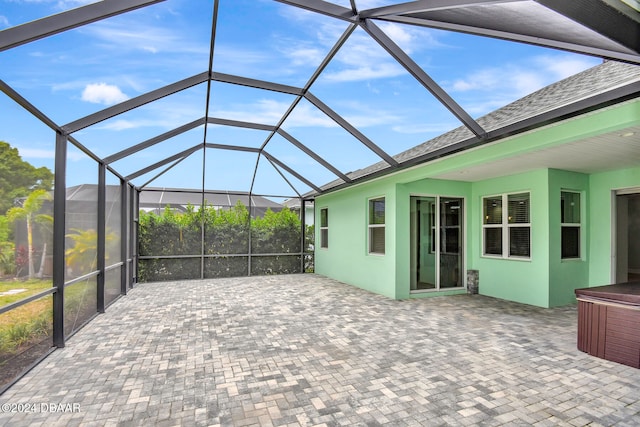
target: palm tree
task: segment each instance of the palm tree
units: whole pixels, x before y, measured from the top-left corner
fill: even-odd
[[[98,244],[97,231],[93,229],[82,229],[72,228],[70,233],[65,236],[73,241],[73,245],[65,250],[67,268],[68,267],[77,274],[84,274],[94,270],[97,265],[97,248]],[[118,234],[111,232],[107,228],[105,238],[106,249],[105,254],[105,260],[109,260],[109,254],[114,252],[119,243]]]
[[[73,245],[65,250],[66,259],[66,263],[68,267],[72,268],[75,274],[84,274],[96,269],[97,262],[97,231],[93,229],[86,230],[74,228],[69,231],[73,232],[65,236],[73,241]]]
[[[32,192],[24,201],[22,205],[10,208],[7,212],[7,217],[12,223],[17,220],[22,219],[26,220],[27,228],[27,239],[28,267],[29,279],[35,278],[35,271],[33,263],[33,225],[34,221],[52,223],[52,218],[50,215],[38,214],[45,200],[51,200],[51,195],[46,190],[40,189]]]

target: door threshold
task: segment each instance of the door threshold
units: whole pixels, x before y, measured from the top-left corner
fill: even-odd
[[[430,293],[443,292],[453,291],[466,290],[466,287],[462,286],[458,287],[454,287],[439,289],[424,289],[410,290],[410,294]]]

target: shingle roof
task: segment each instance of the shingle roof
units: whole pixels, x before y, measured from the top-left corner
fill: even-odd
[[[477,119],[478,123],[488,132],[498,129],[584,99],[640,80],[640,66],[613,61],[605,61],[603,63],[543,88]],[[450,146],[472,139],[475,135],[466,127],[461,126],[396,155],[392,157],[400,163],[409,161]],[[393,169],[386,163],[381,161],[365,168],[350,172],[347,176],[352,179],[362,178],[380,171]],[[321,187],[324,191],[340,185],[344,181],[337,179]]]
[[[140,197],[140,207],[155,207],[161,209],[168,205],[173,206],[185,206],[189,204],[198,206],[202,203],[203,191],[198,189],[189,190],[185,189],[161,188],[154,188],[150,187],[142,191]],[[215,190],[206,190],[203,195],[208,205],[220,207],[232,207],[239,201],[249,207],[249,193]],[[98,197],[98,186],[94,184],[84,184],[67,188],[67,202],[86,202],[97,203]],[[256,208],[278,210],[282,209],[282,205],[278,203],[259,195],[251,194],[251,207]],[[106,201],[117,201],[121,190],[119,185],[106,185]]]
[[[191,190],[164,188],[149,188],[141,191],[140,202],[141,207],[154,207],[163,208],[167,205],[176,206],[185,206],[188,204],[199,206],[202,202],[203,195],[202,190]],[[248,207],[250,203],[253,208],[270,208],[273,210],[278,210],[282,209],[282,205],[261,196],[253,194],[251,196],[251,203],[249,201],[249,194],[237,192],[213,190],[204,190],[204,196],[205,200],[208,205],[220,207],[232,207],[239,201]]]

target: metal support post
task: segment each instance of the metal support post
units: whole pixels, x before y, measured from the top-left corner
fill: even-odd
[[[139,279],[138,275],[139,269],[138,264],[139,244],[138,246],[139,234],[139,217],[140,195],[140,191],[135,188],[132,195],[133,201],[133,207],[132,211],[133,219],[132,240],[131,244],[132,248],[133,272],[133,283],[138,283]]]
[[[53,345],[62,349],[65,345],[64,322],[64,299],[65,265],[65,230],[66,220],[65,216],[66,206],[66,168],[67,146],[67,136],[60,133],[56,133],[54,188],[54,214],[53,237],[53,286],[57,288],[53,296]]]
[[[247,227],[248,227],[248,252],[247,250],[248,258],[248,269],[247,276],[251,276],[252,266],[252,231],[251,227],[252,221],[252,195],[251,190],[248,195],[249,207],[248,206],[249,211]]]
[[[105,313],[105,279],[106,235],[106,183],[106,166],[103,162],[99,164],[98,189],[97,236],[97,269],[99,273],[97,277],[97,309],[98,313]]]
[[[121,285],[120,290],[121,295],[126,295],[129,284],[129,276],[128,271],[129,267],[128,258],[129,260],[128,247],[129,249],[128,240],[129,219],[128,212],[129,212],[128,205],[129,198],[128,193],[129,187],[124,179],[120,179],[120,186],[121,190],[120,199],[121,203],[120,218],[121,222],[120,237],[120,245],[121,259],[122,263],[120,281]]]
[[[305,206],[305,201],[301,196],[300,201],[300,210],[301,232],[301,273],[305,273],[305,257],[306,229]]]

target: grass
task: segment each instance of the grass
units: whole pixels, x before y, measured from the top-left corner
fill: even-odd
[[[17,294],[0,296],[0,307],[20,300],[35,294],[51,287],[53,282],[49,279],[46,280],[34,279],[22,281],[18,280],[0,281],[0,293],[1,293],[15,289],[26,289],[26,291]]]
[[[48,295],[4,313],[0,315],[0,387],[8,383],[38,358],[43,355],[52,344],[51,338],[53,311],[52,296]]]
[[[52,318],[52,296],[49,295],[16,308],[0,315],[0,356],[17,352],[21,346],[28,345],[31,341],[40,339],[50,334]],[[15,289],[26,289],[26,291],[15,294],[0,296],[0,307],[16,302],[50,288],[52,284],[51,280],[32,279],[23,281],[17,280],[10,280],[0,281],[0,293]]]
[[[48,295],[4,313],[0,314],[0,387],[24,369],[52,345],[51,339],[53,316],[53,295]],[[95,292],[96,284],[94,279],[68,286],[65,290],[65,333],[69,333],[96,312]],[[28,291],[8,297],[0,297],[0,306],[22,299],[52,286],[51,281],[28,281],[22,282],[13,281],[9,282],[0,282],[0,292],[12,289],[28,289]]]
[[[13,353],[21,346],[28,343],[33,339],[48,335],[51,328],[52,316],[52,297],[49,295],[14,309],[6,313],[0,314],[0,356],[3,353]]]

